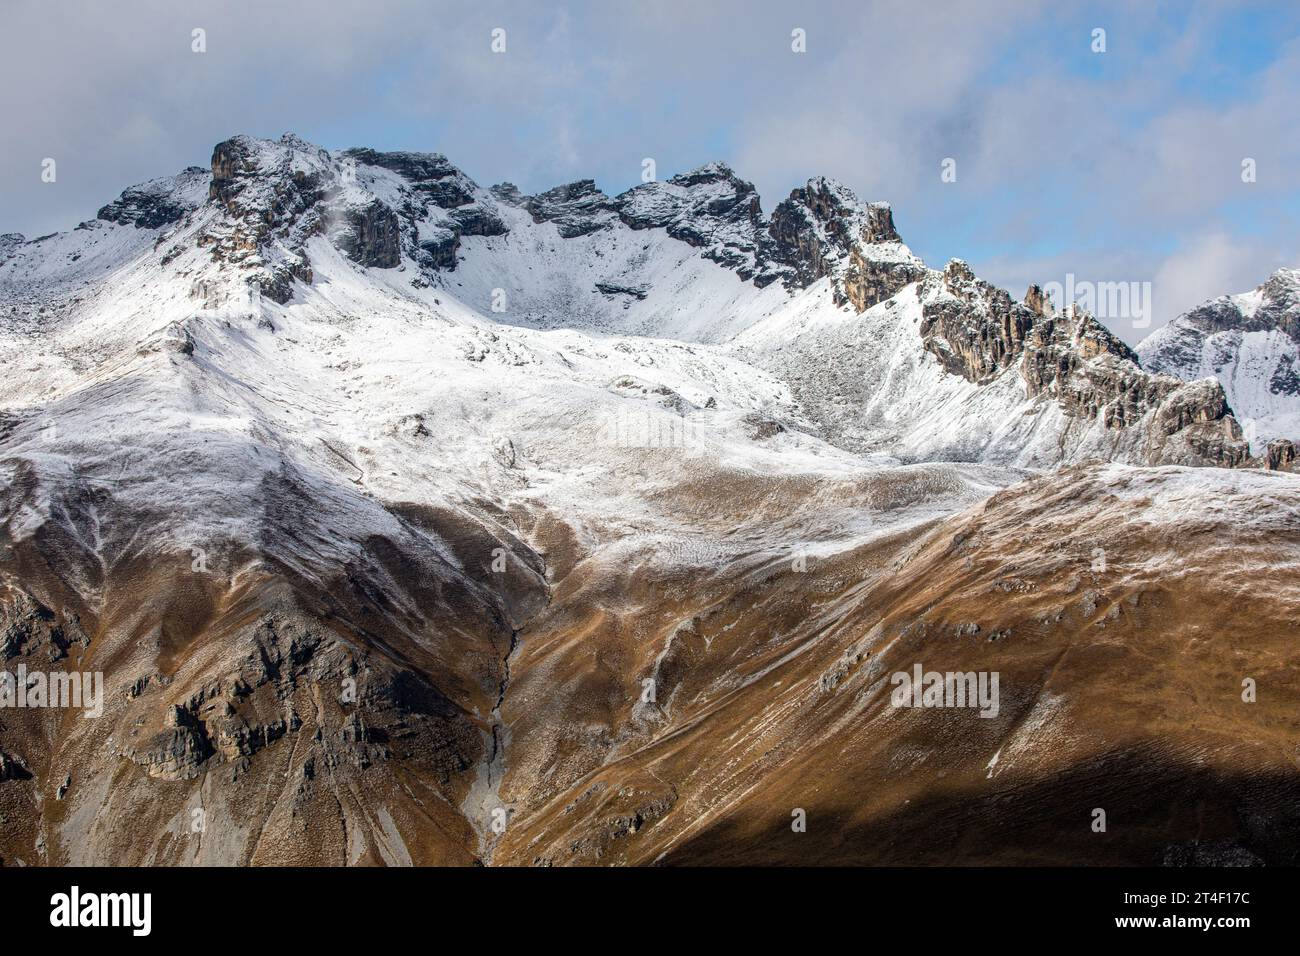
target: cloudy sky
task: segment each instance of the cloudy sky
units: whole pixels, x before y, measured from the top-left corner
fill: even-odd
[[[903,238],[932,266],[963,257],[982,275],[1020,294],[1029,282],[1151,282],[1155,327],[1204,298],[1254,287],[1279,265],[1300,266],[1300,4],[1276,3],[863,2],[734,0],[607,0],[535,3],[281,0],[5,0],[0,48],[0,231],[35,235],[71,228],[131,183],[208,162],[213,144],[237,132],[273,137],[290,130],[329,148],[363,145],[444,152],[481,184],[510,180],[528,192],[587,176],[611,193],[639,183],[643,158],[654,158],[660,178],[721,158],[758,185],[767,210],[809,176],[825,174],[843,180],[863,198],[889,200]],[[1147,332],[1112,319],[1114,330],[1134,342]],[[41,162],[57,159],[57,182],[41,183]],[[505,30],[506,52],[492,53],[492,30]],[[205,30],[206,52],[193,52],[193,30]],[[943,160],[955,160],[956,181],[942,181]],[[795,29],[805,31],[806,53],[791,50]],[[1254,160],[1255,182],[1242,182],[1245,159]]]

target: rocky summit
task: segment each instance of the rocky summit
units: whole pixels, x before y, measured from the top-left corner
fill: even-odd
[[[720,162],[609,195],[587,178],[528,195],[508,182],[484,188],[439,153],[325,150],[289,133],[275,141],[238,136],[215,145],[209,163],[130,188],[67,234],[0,237],[0,854],[3,864],[407,864],[1296,863],[1300,855],[1295,763],[1300,693],[1293,657],[1300,617],[1299,271],[1280,270],[1256,290],[1207,302],[1131,349],[1088,312],[1032,286],[1019,300],[956,260],[932,269],[906,247],[887,202],[863,202],[841,183],[815,177],[766,210],[754,186]],[[103,675],[102,706],[71,698],[72,675]]]

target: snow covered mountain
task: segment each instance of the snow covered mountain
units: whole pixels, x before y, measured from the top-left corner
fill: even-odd
[[[980,281],[959,261],[931,271],[903,245],[884,203],[862,204],[843,186],[817,178],[763,217],[754,189],[720,163],[607,198],[586,180],[526,198],[508,183],[485,191],[440,156],[351,150],[334,155],[288,135],[275,143],[240,137],[217,145],[209,174],[196,168],[130,190],[73,233],[7,245],[0,277],[12,351],[31,352],[22,332],[78,347],[88,335],[101,353],[153,336],[189,341],[216,314],[272,336],[278,322],[344,283],[431,317],[473,340],[494,334],[505,351],[550,341],[501,328],[624,336],[623,349],[639,353],[663,339],[703,346],[694,354],[737,358],[792,390],[788,402],[767,391],[774,412],[856,451],[873,450],[908,460],[948,459],[1048,466],[1095,456],[1138,463],[1242,464],[1247,455],[1219,388],[1142,374],[1131,351],[1085,314],[1058,314],[1034,288],[1023,303]],[[77,382],[77,373],[51,355],[40,374]]]
[[[978,721],[951,745],[955,762],[988,748],[1009,787],[1077,760],[1096,784],[1135,797],[1056,717],[1070,709],[1047,680],[1087,685],[1078,719],[1106,740],[1104,649],[1072,656],[1082,671],[1042,666],[1045,648],[1168,641],[1214,615],[1169,563],[1189,539],[1221,541],[1246,574],[1273,567],[1277,593],[1259,605],[1261,660],[1280,653],[1264,620],[1295,608],[1296,478],[1282,446],[1251,454],[1223,385],[1145,371],[1132,351],[1081,310],[1057,311],[1036,287],[1018,302],[955,261],[931,270],[903,244],[886,203],[863,203],[836,182],[814,178],[764,215],[755,188],[718,163],[609,197],[584,180],[527,197],[508,183],[484,189],[439,154],[326,151],[289,134],[274,142],[239,136],[216,145],[209,164],[131,188],[68,234],[0,238],[0,634],[6,662],[103,670],[110,690],[102,720],[28,710],[0,726],[0,857],[27,862],[447,862],[717,859],[713,835],[742,804],[784,814],[785,740],[803,739],[829,793],[840,773],[833,728],[886,740],[870,761],[908,767],[916,752],[888,710],[833,690],[843,680],[880,689],[875,654],[954,653],[956,632],[964,659],[991,661],[1022,677],[1000,721]],[[1161,781],[1186,783],[1200,743],[1165,735]],[[1181,827],[1162,823],[1134,838],[1132,858],[1181,843]],[[1115,744],[1136,747],[1155,732],[1135,710]],[[1260,747],[1279,748],[1271,703],[1259,719]],[[193,839],[187,821],[200,804],[214,828]],[[835,843],[810,842],[816,862],[836,860]],[[904,785],[888,798],[898,814],[914,792]],[[1212,716],[1180,715],[1188,727],[1213,726]]]
[[[1252,292],[1223,296],[1203,304],[1156,331],[1137,347],[1144,368],[1189,380],[1212,377],[1220,382],[1238,420],[1242,422],[1257,454],[1277,439],[1286,439],[1293,445],[1273,445],[1272,456],[1292,455],[1294,442],[1300,441],[1300,269],[1280,269]]]

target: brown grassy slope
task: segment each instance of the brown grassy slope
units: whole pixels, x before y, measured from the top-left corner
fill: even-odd
[[[577,528],[563,515],[521,508],[488,521],[416,506],[393,508],[406,529],[400,539],[377,537],[323,579],[304,574],[281,556],[306,524],[280,529],[262,550],[215,552],[209,573],[194,574],[188,553],[150,554],[137,545],[152,516],[114,514],[110,500],[96,502],[95,535],[82,504],[4,552],[3,634],[21,636],[4,664],[105,670],[111,699],[100,721],[58,711],[0,711],[0,747],[19,769],[0,783],[0,854],[4,863],[249,864],[701,864],[1296,862],[1300,841],[1300,660],[1300,478],[1201,472],[1209,491],[1176,495],[1193,471],[1091,467],[1031,479],[954,516],[891,526],[890,517],[947,490],[942,468],[835,486],[804,480],[744,482],[735,495],[723,476],[655,492],[654,508],[689,517],[696,541],[643,548],[611,526]],[[889,705],[889,675],[920,663],[928,670],[998,671],[1001,710],[988,720],[967,709],[898,709]],[[796,536],[844,539],[832,518],[847,509],[885,530],[871,540],[796,562]],[[492,835],[486,814],[497,801],[512,812],[506,832]],[[501,792],[478,788],[495,747]],[[503,575],[485,568],[499,545],[515,556]],[[1257,682],[1258,702],[1241,701],[1245,677]],[[1092,832],[1094,808],[1107,811],[1107,832]],[[357,680],[358,701],[340,699],[346,679]],[[790,830],[794,810],[806,812],[807,833]],[[446,543],[454,562],[424,543],[428,535]],[[643,680],[654,679],[655,702],[642,702]]]
[[[512,731],[506,794],[514,820],[495,851],[494,863],[668,864],[1144,863],[1245,858],[1295,864],[1300,846],[1300,537],[1295,511],[1300,485],[1293,476],[1273,476],[1265,494],[1220,495],[1157,521],[1145,471],[1128,490],[1106,469],[1080,468],[1013,487],[965,514],[792,571],[788,554],[710,575],[665,579],[617,566],[579,565],[553,588],[554,604],[525,631],[504,713]],[[972,710],[894,708],[889,703],[889,675],[919,663],[928,669],[999,671],[1002,708],[995,719],[979,718]],[[654,673],[659,660],[658,709],[636,708],[641,679]],[[1242,680],[1257,681],[1258,702],[1242,702]],[[807,833],[790,829],[796,807],[807,812]],[[1107,832],[1092,832],[1094,809],[1106,810]],[[1099,548],[1105,551],[1106,570],[1093,570]]]

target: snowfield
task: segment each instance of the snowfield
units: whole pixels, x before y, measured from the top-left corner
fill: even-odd
[[[1126,458],[1136,442],[1027,388],[1014,364],[977,383],[944,367],[921,334],[926,307],[962,304],[887,228],[888,206],[861,203],[840,185],[814,179],[806,192],[841,210],[842,220],[819,220],[797,207],[823,251],[824,276],[797,287],[770,246],[749,187],[719,163],[612,199],[579,184],[534,199],[481,188],[436,154],[327,153],[289,135],[279,142],[238,139],[235,157],[136,187],[71,233],[6,244],[0,268],[0,397],[5,475],[27,488],[10,528],[19,537],[63,515],[63,498],[83,486],[105,489],[117,507],[154,516],[148,547],[181,551],[211,539],[258,543],[265,518],[258,501],[269,479],[290,475],[330,511],[303,566],[346,560],[370,528],[391,526],[389,507],[406,503],[547,510],[639,537],[697,533],[672,510],[670,489],[694,481],[731,482],[798,476],[839,489],[909,465],[951,461],[917,515],[953,510],[1030,472],[1090,458]],[[1228,365],[1205,358],[1223,342],[1207,338],[1199,365],[1176,370],[1185,378],[1226,374],[1230,397],[1260,421],[1259,439],[1288,432],[1296,412],[1266,395],[1256,368],[1284,349],[1284,332],[1239,333]],[[899,268],[924,276],[858,312],[839,295],[853,270]],[[412,240],[397,251],[367,237],[408,216]],[[854,509],[836,500],[810,526],[855,526]],[[430,268],[426,252],[454,243],[454,267]],[[863,241],[841,246],[836,221],[862,233]],[[283,298],[268,291],[285,268],[295,270]],[[367,267],[355,259],[384,255],[392,265]]]

